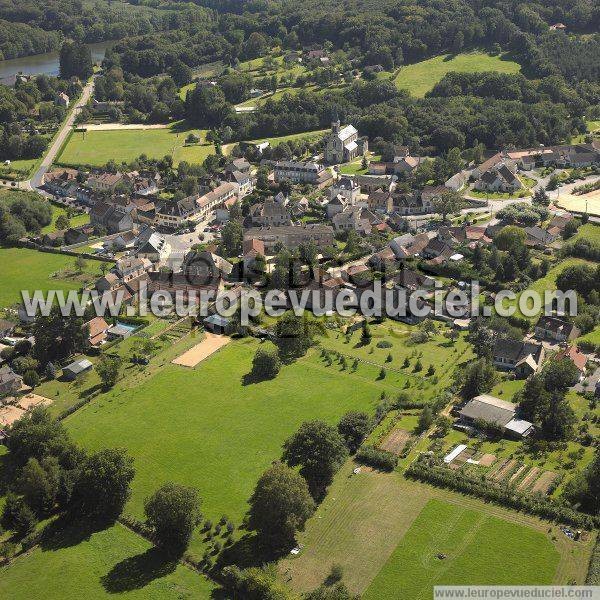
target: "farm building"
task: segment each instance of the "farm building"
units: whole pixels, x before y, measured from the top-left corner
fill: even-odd
[[[231,320],[216,314],[204,318],[204,326],[207,330],[212,332],[216,334],[227,334],[231,333],[232,329],[232,325]]]
[[[64,379],[68,381],[72,381],[76,379],[83,373],[88,371],[92,369],[93,365],[89,360],[85,359],[81,359],[76,361],[63,368],[62,374]]]
[[[520,439],[528,436],[533,431],[533,427],[532,423],[518,418],[516,414],[516,406],[510,402],[488,395],[480,395],[469,401],[459,412],[461,421],[471,425],[481,423],[498,428],[508,437]]]

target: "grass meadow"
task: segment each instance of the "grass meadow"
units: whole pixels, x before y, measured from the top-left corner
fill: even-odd
[[[0,264],[2,264],[2,285],[0,285],[0,308],[20,302],[22,289],[27,289],[31,293],[35,290],[47,291],[51,289],[58,289],[66,291],[80,289],[85,281],[99,275],[100,261],[87,261],[84,273],[77,275],[73,274],[75,258],[70,256],[40,252],[34,250],[19,248],[0,248]]]
[[[173,598],[186,599],[209,599],[215,586],[207,579],[182,565],[165,563],[147,541],[116,523],[110,528],[98,531],[83,531],[78,528],[69,528],[31,551],[18,557],[8,566],[0,567],[0,597],[13,600],[28,600],[32,598],[46,598],[50,600],[77,600],[84,598],[96,600],[118,596],[134,599],[168,600]]]
[[[52,205],[52,220],[50,224],[42,228],[42,233],[51,233],[57,231],[56,222],[60,215],[67,215],[66,209],[60,206]],[[89,214],[85,213],[74,215],[69,221],[71,227],[78,227],[89,223]]]
[[[296,363],[284,367],[274,380],[244,386],[243,378],[250,371],[252,358],[259,343],[250,338],[231,343],[193,369],[170,364],[146,376],[133,387],[126,389],[115,388],[112,392],[100,396],[64,421],[76,441],[91,449],[115,446],[125,447],[135,459],[136,474],[132,497],[126,510],[139,517],[143,515],[143,499],[167,480],[197,487],[203,500],[203,514],[216,521],[224,514],[239,524],[247,509],[247,501],[259,476],[272,461],[280,457],[282,443],[304,420],[321,419],[334,424],[347,410],[364,410],[372,412],[382,392],[395,393],[392,382],[378,380],[378,369],[365,364],[355,373],[324,366],[314,350]],[[200,549],[200,539],[195,539],[191,551]]]
[[[434,585],[548,585],[552,583],[560,558],[559,553],[542,532],[456,505],[431,499],[419,515],[363,596],[364,600],[399,597],[405,600],[424,600],[430,598]]]
[[[583,543],[570,541],[555,525],[474,498],[405,479],[399,472],[383,473],[362,467],[360,473],[353,474],[355,463],[349,460],[336,476],[327,496],[298,538],[302,549],[299,555],[288,557],[279,563],[280,577],[298,592],[305,592],[316,587],[326,579],[334,564],[342,565],[343,580],[351,592],[367,599],[401,598],[405,600],[430,600],[433,584],[495,584],[528,583],[565,584],[572,580],[581,582],[585,579],[589,558],[594,542],[593,536]],[[442,561],[435,557],[440,552],[448,557]]]
[[[491,55],[484,52],[472,52],[455,55],[451,54],[440,55],[424,61],[402,67],[394,78],[397,87],[408,91],[416,97],[423,97],[439,81],[449,72],[459,72],[466,73],[491,71],[512,74],[520,72],[520,65],[504,56],[500,55]]]
[[[102,166],[112,159],[118,162],[130,162],[144,154],[151,158],[161,158],[167,155],[173,156],[175,166],[184,160],[190,163],[202,163],[208,155],[214,154],[214,145],[204,142],[206,131],[193,129],[183,129],[179,122],[168,128],[121,130],[74,132],[57,159],[57,163],[69,165],[79,165]],[[201,136],[201,144],[185,146],[185,139],[191,132]]]
[[[181,124],[176,124],[168,128],[125,130],[97,130],[84,132],[74,132],[57,159],[57,163],[75,166],[79,165],[102,166],[112,159],[118,162],[130,162],[144,154],[152,158],[161,158],[167,155],[172,156],[176,167],[182,160],[192,164],[200,164],[211,154],[215,153],[214,146],[205,142],[206,130],[183,129]],[[268,141],[273,147],[284,141],[304,139],[317,140],[323,137],[327,130],[319,130],[283,136],[260,139],[255,141]],[[199,134],[202,140],[200,144],[185,146],[185,140],[189,133]],[[226,155],[230,150],[231,144],[222,147]]]

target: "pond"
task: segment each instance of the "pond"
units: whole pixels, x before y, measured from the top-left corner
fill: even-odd
[[[57,76],[59,71],[59,52],[51,52],[49,53],[39,54],[30,56],[0,61],[0,83],[7,85],[13,85],[15,75],[20,74],[31,75],[44,74],[52,76]],[[106,41],[87,45],[91,50],[93,63],[100,63],[104,58],[106,49],[115,44],[115,41]]]

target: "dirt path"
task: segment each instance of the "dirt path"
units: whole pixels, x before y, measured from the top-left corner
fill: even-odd
[[[173,124],[134,124],[112,123],[106,123],[102,124],[82,124],[77,127],[89,131],[103,131],[126,130],[136,130],[159,129],[168,129]]]

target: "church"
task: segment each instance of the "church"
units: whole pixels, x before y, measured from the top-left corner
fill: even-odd
[[[368,150],[368,142],[366,137],[359,138],[357,129],[350,124],[341,129],[339,119],[335,119],[332,123],[332,130],[325,140],[324,159],[327,164],[334,164],[348,162],[365,154]]]

